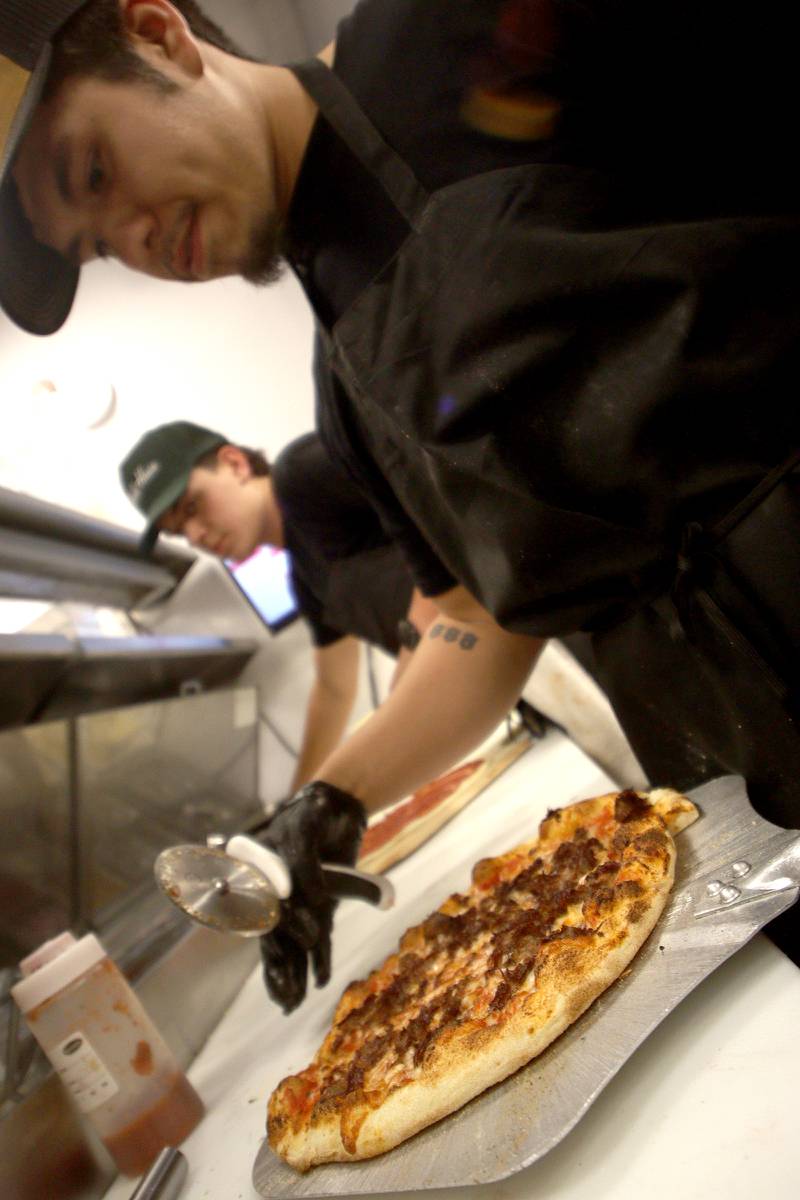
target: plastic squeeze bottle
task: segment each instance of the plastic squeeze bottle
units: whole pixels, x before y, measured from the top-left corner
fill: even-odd
[[[69,932],[47,942],[19,964],[24,978],[10,990],[30,1028],[81,1112],[88,1117],[122,1173],[135,1177],[146,1171],[163,1148],[180,1144],[200,1121],[205,1107],[124,977],[92,933],[78,940]]]

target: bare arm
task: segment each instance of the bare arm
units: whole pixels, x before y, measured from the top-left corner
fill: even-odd
[[[326,759],[314,776],[356,796],[371,812],[395,801],[451,766],[491,732],[517,699],[545,641],[503,631],[465,589],[457,587],[435,599],[441,615],[429,628],[398,685],[375,713]]]
[[[341,740],[351,713],[357,690],[359,661],[359,641],[353,637],[344,637],[329,645],[314,651],[315,677],[307,706],[302,744],[291,786],[292,793],[314,777],[318,767],[331,753]]]
[[[422,637],[434,619],[440,616],[440,610],[434,601],[422,595],[417,588],[413,588],[409,609],[406,615],[409,622],[417,629]],[[390,691],[394,689],[409,663],[414,652],[406,647],[401,647],[397,657],[397,661],[389,687]]]

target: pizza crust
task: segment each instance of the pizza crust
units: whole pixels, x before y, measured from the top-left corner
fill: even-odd
[[[622,852],[612,898],[597,909],[595,929],[582,926],[580,913],[567,912],[563,924],[578,926],[574,936],[546,940],[537,952],[535,973],[494,1020],[464,1020],[444,1030],[426,1054],[416,1077],[386,1090],[384,1095],[354,1093],[319,1103],[308,1120],[299,1122],[284,1115],[281,1089],[299,1076],[283,1081],[270,1100],[269,1141],[274,1150],[300,1172],[316,1164],[365,1159],[387,1151],[458,1108],[535,1058],[581,1015],[602,992],[622,974],[651,932],[665,906],[674,878],[675,848],[669,828],[682,828],[697,816],[695,806],[677,793],[662,788],[651,796],[653,803],[645,817],[635,813],[624,830],[628,839]],[[476,864],[473,887],[491,895],[493,873],[510,867],[522,851],[544,852],[566,841],[575,830],[606,821],[608,808],[618,792],[548,814],[538,839],[501,856]],[[393,979],[402,953],[413,952],[424,936],[424,924],[407,932],[397,952],[366,980],[350,985],[341,999],[332,1028],[317,1057],[323,1063],[346,1017]],[[466,897],[450,897],[437,911],[446,915],[460,912]]]

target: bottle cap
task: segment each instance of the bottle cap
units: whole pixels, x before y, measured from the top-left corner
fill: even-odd
[[[44,944],[21,962],[20,967],[26,977],[11,988],[11,994],[21,1011],[26,1014],[55,995],[107,956],[105,951],[95,935],[89,933],[77,941],[71,933],[64,933]]]
[[[47,941],[20,962],[19,967],[23,976],[28,977],[40,968],[57,957],[66,949],[76,944],[77,940],[71,932],[67,931]]]

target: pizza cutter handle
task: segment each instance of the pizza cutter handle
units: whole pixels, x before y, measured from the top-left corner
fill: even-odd
[[[393,907],[395,900],[395,891],[390,881],[384,876],[367,873],[341,864],[323,863],[322,870],[326,891],[337,898],[348,898],[361,899],[383,911]]]
[[[226,853],[237,860],[247,863],[260,871],[272,885],[278,898],[282,900],[289,897],[292,888],[289,870],[278,854],[246,835],[235,835],[228,840],[225,849]]]
[[[385,877],[367,873],[336,863],[322,863],[322,870],[326,891],[338,898],[353,898],[363,900],[385,911],[394,905],[394,887]],[[291,893],[291,877],[284,861],[273,851],[246,835],[236,835],[229,839],[225,848],[230,856],[257,868],[271,883],[279,899],[287,899]]]

